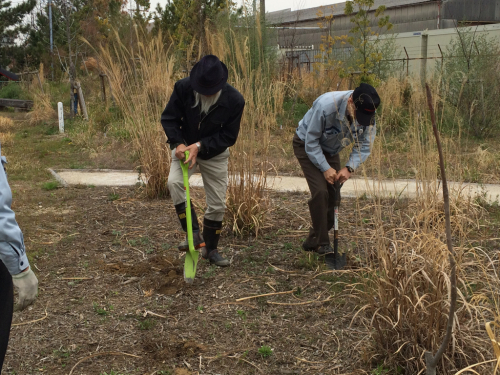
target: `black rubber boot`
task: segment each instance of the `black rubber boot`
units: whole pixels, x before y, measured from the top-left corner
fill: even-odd
[[[318,248],[317,241],[316,237],[310,235],[302,244],[302,246],[303,250],[309,252],[313,252],[317,251]]]
[[[316,252],[318,253],[318,255],[334,254],[334,250],[332,249],[330,245],[323,245],[319,247]]]
[[[186,240],[182,242],[177,246],[180,251],[187,251],[189,247],[187,239],[187,230],[186,207],[186,203],[185,202],[175,205],[175,209],[183,230],[186,234]],[[196,250],[205,246],[205,242],[201,234],[198,221],[194,207],[191,200],[191,214],[192,220],[193,240],[195,248]]]
[[[202,251],[202,257],[210,261],[210,263],[222,267],[230,266],[230,262],[222,257],[218,252],[217,248],[221,233],[222,227],[222,221],[215,221],[204,218],[203,235],[205,240],[206,246]]]

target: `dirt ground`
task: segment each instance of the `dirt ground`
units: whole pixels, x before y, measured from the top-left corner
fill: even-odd
[[[61,136],[53,133],[53,125],[29,127],[19,120],[13,145],[1,149],[10,162],[7,167],[14,198],[13,207],[23,232],[31,264],[40,282],[39,297],[35,304],[22,313],[15,313],[4,373],[22,375],[42,374],[63,375],[310,374],[369,374],[380,365],[371,361],[368,331],[353,319],[362,304],[345,292],[345,286],[357,283],[349,268],[357,268],[360,256],[370,245],[375,228],[370,224],[370,206],[365,202],[343,199],[340,222],[340,247],[350,252],[347,272],[333,274],[313,255],[302,251],[300,246],[308,231],[307,194],[270,194],[270,211],[258,239],[233,237],[227,219],[220,244],[222,254],[231,260],[231,267],[222,269],[200,261],[194,285],[185,284],[182,277],[183,257],[175,247],[183,238],[171,200],[147,200],[136,188],[115,188],[77,187],[53,189],[45,185],[53,180],[46,168],[131,168],[134,163],[123,151],[126,145],[103,141],[99,151],[75,145],[70,135]],[[494,209],[485,230],[490,237],[495,236],[500,226],[500,210]],[[204,201],[203,190],[193,189],[193,198],[200,217]],[[239,299],[263,294],[270,295],[238,301]]]
[[[10,346],[5,367],[5,374],[69,374],[74,367],[73,374],[181,374],[180,369],[202,374],[307,374],[312,373],[341,374],[353,372],[358,344],[365,333],[350,325],[350,318],[357,305],[336,296],[340,290],[331,274],[322,274],[324,268],[316,259],[300,251],[300,242],[306,232],[305,195],[273,196],[274,209],[269,225],[257,240],[234,238],[225,230],[221,243],[223,255],[231,259],[232,267],[222,270],[201,260],[198,270],[198,277],[193,285],[184,284],[182,273],[183,260],[175,245],[183,238],[170,200],[153,201],[140,199],[135,189],[89,188],[68,188],[31,194],[15,206],[19,223],[23,229],[32,264],[40,280],[40,293],[37,302],[25,312],[15,314]],[[281,292],[287,293],[237,302],[238,298]],[[267,359],[258,352],[263,345],[272,348]],[[194,191],[195,202],[204,202],[203,191]]]

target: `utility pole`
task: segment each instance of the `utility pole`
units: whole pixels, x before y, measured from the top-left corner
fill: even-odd
[[[134,78],[137,79],[137,76],[135,68],[135,60],[133,46],[133,27],[134,21],[133,12],[134,10],[132,6],[132,1],[130,1],[130,6],[129,10],[130,14],[129,13],[130,19],[130,45],[131,59],[131,63],[134,75]],[[137,1],[136,4],[137,6]]]
[[[51,64],[51,73],[52,81],[54,81],[54,71],[53,52],[53,34],[52,15],[52,0],[48,0],[48,9],[49,17],[50,37],[50,44]]]

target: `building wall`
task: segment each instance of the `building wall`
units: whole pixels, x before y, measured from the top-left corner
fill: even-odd
[[[453,28],[457,24],[463,21],[471,23],[478,22],[500,22],[500,0],[445,0],[441,1],[433,0],[376,0],[375,8],[379,5],[387,5],[386,12],[394,26],[389,33],[394,34]],[[352,27],[349,16],[343,15],[344,4],[340,4],[333,7],[319,7],[293,12],[286,10],[269,14],[267,20],[279,27],[284,27],[288,29],[278,29],[275,45],[287,46],[312,45],[317,48],[328,35],[335,36],[347,35]],[[330,25],[323,22],[323,28],[319,28],[320,19],[318,15],[319,10],[326,15],[333,15],[333,21]],[[371,25],[373,30],[380,32],[374,18]]]
[[[445,53],[452,40],[459,37],[455,28],[448,29],[432,30],[424,32],[411,32],[398,34],[395,38],[396,54],[395,59],[402,59],[399,61],[395,62],[395,67],[394,74],[404,75],[408,74],[413,75],[420,75],[422,71],[422,66],[424,63],[427,74],[433,74],[435,70],[437,63],[442,57],[441,50]],[[294,56],[294,68],[299,63],[302,68],[312,70],[315,64],[319,63],[321,52],[319,49],[309,50],[299,50],[283,49],[280,51],[286,62],[285,55]],[[477,37],[485,34],[489,39],[496,39],[500,46],[500,24],[492,24],[463,28],[461,28],[461,31],[475,32]],[[343,59],[348,52],[348,48],[339,49],[333,49],[334,59]],[[427,35],[427,61],[421,60],[425,53],[422,49],[423,35]],[[408,54],[409,60],[406,57],[405,47]]]

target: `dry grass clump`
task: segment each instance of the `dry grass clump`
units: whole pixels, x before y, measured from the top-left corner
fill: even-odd
[[[243,96],[246,102],[237,142],[230,150],[231,155],[229,161],[229,183],[227,195],[227,209],[233,223],[233,230],[236,234],[251,233],[257,235],[263,224],[268,205],[265,193],[267,185],[267,174],[270,167],[268,161],[271,129],[277,127],[277,116],[282,115],[285,86],[279,79],[274,78],[269,74],[270,68],[262,60],[259,67],[255,69],[250,65],[251,57],[248,39],[231,32],[230,38],[222,33],[206,33],[210,36],[208,42],[210,51],[227,64],[230,73],[229,81]]]
[[[10,130],[14,128],[14,121],[11,119],[7,117],[0,116],[0,131],[4,132]]]
[[[6,146],[4,147],[12,146],[14,143],[14,134],[10,132],[0,132],[0,142],[1,146]]]
[[[163,42],[162,35],[151,37],[138,32],[137,36],[139,43],[132,57],[127,45],[122,44],[117,33],[116,40],[110,47],[101,49],[102,68],[109,78],[115,100],[123,113],[125,129],[131,134],[133,141],[133,146],[139,157],[140,163],[140,172],[144,174],[147,181],[146,192],[149,197],[159,197],[168,195],[167,181],[171,162],[171,152],[166,143],[167,139],[160,122],[161,115],[170,97],[175,82],[174,77],[174,59]]]
[[[30,112],[26,114],[27,122],[32,126],[40,124],[44,122],[52,120],[57,118],[57,113],[51,104],[51,96],[47,93],[34,93],[34,99],[33,108]]]
[[[402,86],[389,93],[389,88],[397,85],[388,83],[385,100],[393,101],[396,106],[408,99],[406,119],[412,122],[406,134],[406,145],[408,162],[413,168],[419,188],[415,201],[395,202],[391,205],[374,197],[369,208],[373,217],[370,222],[373,235],[362,262],[366,267],[357,272],[362,286],[349,287],[349,293],[360,299],[361,307],[352,322],[361,322],[370,332],[371,339],[364,355],[365,359],[376,364],[382,363],[396,373],[398,368],[409,374],[416,374],[425,372],[424,352],[429,351],[435,353],[442,341],[448,320],[450,287],[450,269],[445,234],[444,206],[439,177],[438,157],[425,104],[422,92],[415,90],[409,98],[402,94]],[[484,329],[484,324],[499,315],[499,298],[500,286],[495,267],[499,266],[497,259],[481,248],[471,246],[469,237],[484,225],[485,209],[459,191],[450,194],[451,227],[457,267],[458,302],[452,339],[438,368],[440,374],[453,374],[464,367],[491,359],[491,345]],[[387,152],[383,132],[372,153],[370,166],[379,171]],[[447,170],[454,164],[456,155],[452,152],[455,143],[444,141]],[[378,121],[382,130],[388,118],[390,106],[384,106]],[[474,369],[480,373],[494,373],[487,363]],[[359,209],[360,223],[366,215],[367,206]],[[369,171],[367,166],[366,174],[376,176],[377,172]]]
[[[366,276],[364,290],[354,292],[367,302],[362,308],[363,312],[361,320],[371,332],[372,342],[371,360],[382,362],[393,368],[403,367],[406,373],[417,374],[425,368],[424,351],[435,352],[442,341],[448,318],[450,286],[448,255],[445,243],[440,239],[435,238],[434,234],[408,228],[402,228],[383,235],[377,242],[376,256],[378,261],[372,263]],[[476,304],[479,293],[474,291],[477,279],[471,276],[467,261],[470,254],[462,247],[456,247],[458,271],[458,306],[455,314],[456,320],[451,343],[439,367],[442,374],[450,374],[473,363],[481,362],[487,359],[491,348],[482,326],[485,315],[489,315],[482,303]]]

